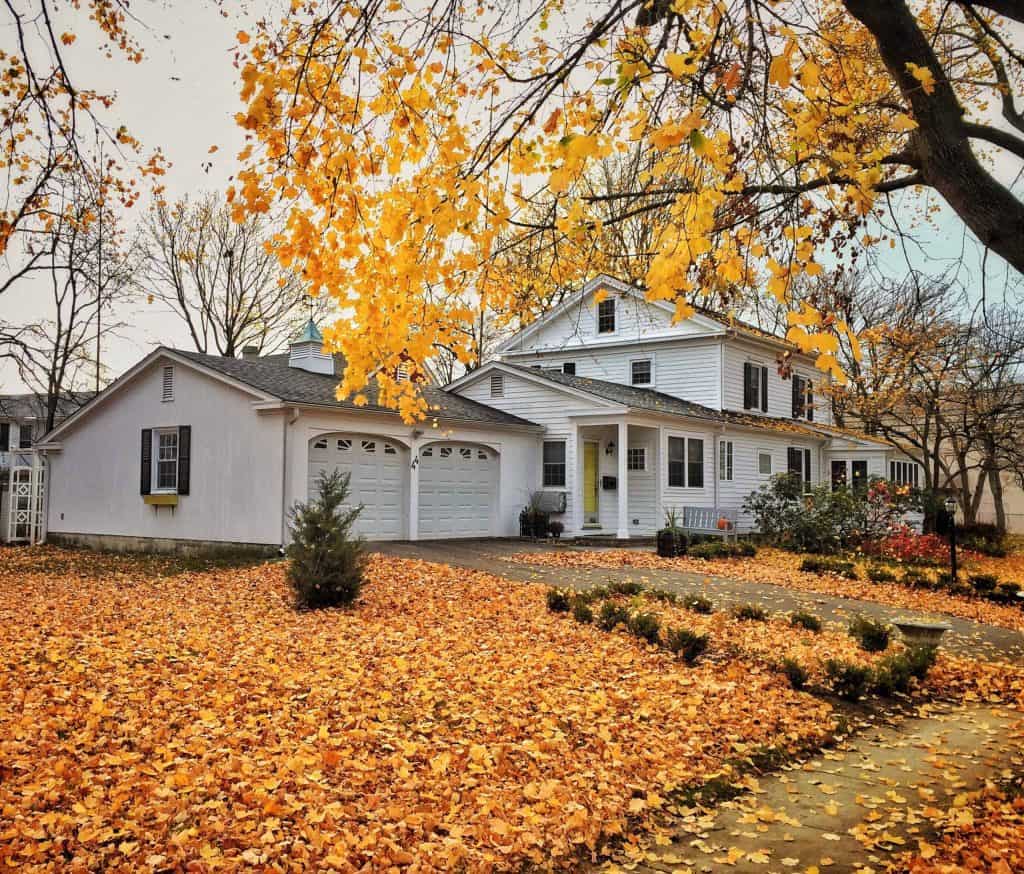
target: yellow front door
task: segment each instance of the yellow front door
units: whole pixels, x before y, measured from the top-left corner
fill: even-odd
[[[583,492],[585,523],[597,522],[598,504],[598,444],[594,442],[584,442],[584,449]]]

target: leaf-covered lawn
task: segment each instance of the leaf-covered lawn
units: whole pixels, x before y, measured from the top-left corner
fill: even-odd
[[[21,870],[235,870],[247,864],[285,870],[324,869],[517,870],[527,861],[570,867],[610,836],[640,834],[669,807],[672,790],[705,780],[729,760],[761,747],[794,745],[824,736],[832,725],[829,705],[787,688],[784,680],[758,660],[736,657],[690,668],[624,634],[599,631],[546,611],[543,587],[423,562],[374,557],[369,567],[369,583],[356,610],[301,613],[291,607],[280,564],[177,574],[170,565],[46,549],[0,551],[0,865]]]
[[[530,564],[559,567],[608,568],[630,567],[647,570],[671,570],[716,576],[755,583],[775,585],[794,590],[871,601],[905,609],[943,613],[997,626],[1024,631],[1024,609],[996,604],[982,599],[923,589],[913,589],[899,583],[875,583],[865,578],[866,563],[859,563],[860,580],[849,580],[833,575],[820,575],[798,570],[803,556],[777,549],[764,548],[753,558],[707,560],[687,557],[661,558],[651,549],[556,550],[512,555],[509,560]],[[983,558],[974,560],[967,573],[992,573],[1004,580],[1024,583],[1024,556],[1013,555],[1003,559]]]

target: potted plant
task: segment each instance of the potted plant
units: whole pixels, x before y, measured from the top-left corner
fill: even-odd
[[[550,536],[557,540],[559,539],[564,530],[564,524],[560,521],[554,520],[549,522],[548,529]]]
[[[543,538],[548,537],[549,525],[549,514],[542,509],[543,492],[536,491],[530,494],[530,503],[520,512],[520,533],[522,537]]]
[[[688,541],[687,536],[679,523],[679,517],[675,508],[669,508],[666,512],[664,526],[657,533],[657,554],[661,557],[675,557],[685,555],[687,551]]]

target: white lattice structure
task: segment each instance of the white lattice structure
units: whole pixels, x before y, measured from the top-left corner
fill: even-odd
[[[9,504],[7,518],[6,541],[14,543],[40,544],[45,538],[45,523],[46,471],[45,460],[39,452],[27,450],[11,453]]]

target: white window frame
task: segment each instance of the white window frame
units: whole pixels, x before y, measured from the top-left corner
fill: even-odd
[[[734,463],[735,453],[734,442],[731,440],[719,440],[719,481],[730,482],[734,480]]]
[[[559,438],[555,438],[542,441],[541,478],[542,489],[556,489],[561,490],[566,489],[569,481],[568,472],[569,463],[568,446],[568,440]],[[563,460],[560,462],[546,462],[544,458],[545,453],[544,450],[548,444],[560,444],[562,447],[562,454]],[[562,472],[562,483],[548,483],[547,470],[548,467],[556,467],[561,464]]]
[[[757,452],[757,466],[758,476],[763,477],[771,477],[774,473],[774,461],[772,452],[768,450],[758,449]],[[761,467],[761,459],[767,456],[769,469],[767,472],[763,471]]]
[[[178,487],[180,452],[180,443],[179,430],[176,426],[167,428],[153,428],[152,433],[152,482],[151,493],[158,494],[176,494]],[[174,436],[174,481],[173,486],[160,486],[160,480],[160,436],[170,436]]]
[[[679,490],[702,491],[708,488],[707,465],[706,451],[709,438],[707,434],[678,432],[666,432],[664,447],[664,458],[665,468],[663,481],[665,489]],[[684,485],[670,485],[670,479],[671,473],[669,452],[670,438],[682,439],[684,443],[683,463]],[[701,458],[702,478],[702,484],[695,486],[690,484],[690,440],[702,440],[702,454]],[[715,441],[712,436],[710,442]]]
[[[617,299],[614,295],[610,294],[606,297],[595,306],[595,331],[597,336],[613,336],[617,333],[619,325]],[[612,320],[613,324],[611,330],[601,330],[601,307],[610,302],[612,306]]]
[[[648,454],[646,444],[640,445],[627,446],[627,472],[647,472],[647,461]],[[634,461],[637,457],[639,458],[640,466],[634,466]],[[634,454],[639,452],[639,456]]]
[[[641,387],[653,387],[655,384],[655,360],[653,355],[648,355],[631,358],[628,363],[627,384],[632,386]],[[639,363],[644,363],[648,363],[650,368],[650,378],[648,382],[644,383],[638,383],[634,381],[633,374],[633,365]]]

